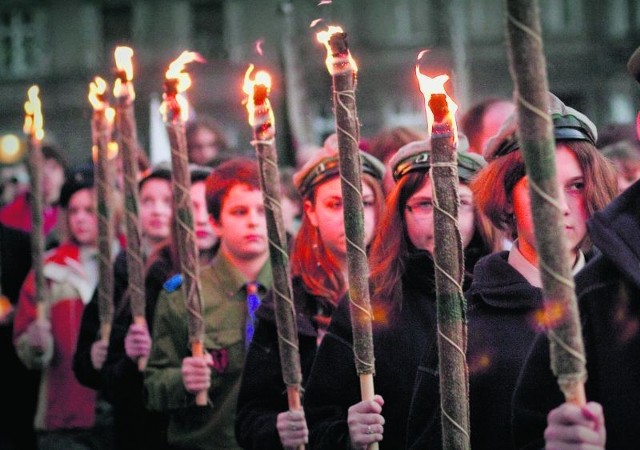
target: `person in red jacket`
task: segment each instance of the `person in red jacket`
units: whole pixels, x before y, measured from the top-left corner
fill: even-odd
[[[100,449],[109,448],[109,434],[97,424],[101,417],[96,406],[96,392],[81,385],[76,379],[72,370],[72,363],[83,310],[93,295],[98,277],[97,248],[98,224],[92,166],[81,166],[70,173],[61,189],[60,203],[65,213],[70,238],[46,256],[43,270],[50,299],[50,304],[44,317],[38,317],[35,298],[36,290],[34,272],[30,272],[21,289],[14,322],[14,342],[18,356],[28,368],[40,370],[42,374],[39,392],[38,406],[34,421],[39,449],[84,448]]]

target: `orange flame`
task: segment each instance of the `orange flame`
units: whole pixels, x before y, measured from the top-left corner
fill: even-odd
[[[114,52],[114,56],[118,75],[115,81],[114,86],[113,93],[115,97],[119,97],[128,96],[132,102],[135,98],[135,94],[132,83],[133,77],[133,67],[132,58],[134,54],[133,50],[129,47],[123,46],[117,46]]]
[[[92,106],[95,111],[105,111],[108,107],[108,103],[105,98],[105,96],[107,89],[107,84],[105,80],[98,76],[96,76],[89,86],[89,90],[88,99]]]
[[[27,92],[28,98],[24,105],[25,115],[25,120],[23,129],[25,133],[33,137],[41,142],[44,138],[43,117],[41,109],[41,102],[39,98],[39,87],[36,85],[32,85]]]
[[[165,86],[169,81],[176,93],[169,93],[165,92],[163,96],[164,100],[160,108],[164,120],[168,122],[170,109],[179,115],[180,120],[187,121],[189,116],[189,104],[185,97],[181,94],[187,90],[192,84],[189,74],[183,71],[186,64],[193,62],[205,62],[204,58],[197,52],[184,51],[179,57],[170,64],[165,76],[166,77]],[[168,103],[174,103],[170,106]]]
[[[255,126],[257,121],[256,117],[260,112],[258,106],[263,113],[268,113],[269,124],[273,125],[274,121],[273,112],[268,97],[271,89],[272,81],[270,74],[262,70],[255,73],[252,80],[251,75],[255,67],[251,63],[245,74],[243,86],[243,91],[247,96],[245,102],[248,113],[248,121],[251,126]],[[256,89],[264,89],[265,99],[256,106]]]
[[[107,159],[110,161],[114,159],[118,156],[119,148],[118,144],[114,141],[110,141],[107,146]],[[92,145],[92,157],[94,162],[97,162],[98,158],[98,149],[97,145]]]
[[[453,129],[454,138],[457,140],[457,126],[455,120],[455,113],[458,108],[457,104],[453,101],[444,88],[444,84],[449,80],[449,76],[445,74],[436,76],[435,79],[421,73],[418,65],[417,64],[415,69],[420,88],[425,100],[425,109],[427,117],[427,130],[430,136],[435,120],[434,115],[429,105],[429,101],[433,94],[445,94],[448,108],[448,115],[446,119],[450,121]],[[423,52],[419,55],[422,56]]]
[[[326,66],[330,74],[334,75],[336,63],[342,61],[335,61],[339,59],[334,56],[329,42],[331,37],[335,34],[339,33],[343,33],[343,29],[339,26],[330,25],[327,30],[323,31],[317,33],[317,40],[324,45],[327,51]],[[357,66],[349,51],[347,55],[345,63],[348,63],[353,72],[357,72]]]

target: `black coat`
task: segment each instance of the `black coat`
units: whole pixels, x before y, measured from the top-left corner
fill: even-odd
[[[0,429],[0,448],[36,449],[35,433],[33,429],[33,419],[35,414],[40,376],[40,372],[36,370],[27,370],[16,354],[13,342],[13,316],[5,323],[0,325],[0,367],[2,367],[3,381],[6,387],[0,401],[4,410],[8,413]],[[31,267],[31,256],[30,237],[28,233],[0,224],[0,285],[2,289],[2,294],[8,298],[11,304],[15,307],[17,303],[20,289]]]
[[[128,274],[126,252],[121,251],[114,262],[114,314],[107,358],[101,370],[96,370],[91,363],[90,353],[92,344],[97,340],[100,327],[97,294],[84,309],[73,365],[74,372],[79,382],[88,387],[98,390],[113,406],[115,443],[118,449],[148,448],[161,449],[164,444],[167,422],[163,415],[146,412],[142,398],[143,374],[137,370],[137,365],[126,356],[124,349],[124,340],[132,320],[128,298],[125,294],[128,286]],[[156,302],[163,284],[172,274],[167,258],[163,258],[161,253],[161,258],[149,268],[145,277],[146,319],[151,332]]]
[[[138,370],[138,365],[125,354],[124,343],[129,327],[133,321],[128,296],[125,296],[114,314],[107,358],[101,371],[103,382],[103,390],[113,405],[115,444],[118,449],[148,449],[161,450],[167,447],[166,432],[168,420],[165,414],[146,410],[143,398],[143,373]],[[156,304],[165,281],[174,274],[171,266],[167,248],[160,251],[159,258],[147,270],[145,278],[145,317],[151,336]],[[125,257],[124,264],[125,274],[127,270]],[[128,281],[124,288],[128,287]]]
[[[543,303],[542,290],[533,286],[515,269],[508,262],[508,251],[487,256],[476,263],[473,282],[466,295],[469,304],[467,362],[469,369],[471,446],[475,449],[513,449],[509,428],[511,396],[524,359],[537,332],[533,316]],[[425,350],[416,378],[415,391],[408,423],[408,449],[441,448],[441,416],[439,404],[439,384],[438,349],[435,345]]]
[[[588,400],[598,402],[603,405],[607,435],[607,450],[637,449],[640,441],[640,429],[638,422],[640,413],[640,182],[636,182],[601,212],[596,213],[588,225],[591,237],[602,253],[589,262],[576,278],[576,290],[579,303],[587,361],[588,379],[585,386]],[[513,424],[514,438],[518,448],[542,448],[544,444],[543,436],[548,412],[564,401],[550,369],[548,340],[542,334],[536,341],[518,382],[513,403]]]
[[[270,291],[255,314],[258,319],[255,332],[247,354],[239,395],[235,426],[236,437],[239,444],[245,449],[264,450],[282,449],[276,426],[277,415],[282,412],[288,410],[286,388],[282,378],[274,305],[273,291]],[[306,291],[301,279],[297,277],[292,280],[292,292],[296,310],[301,371],[304,385],[307,379],[316,354],[318,337],[316,316],[329,317],[334,308],[322,299],[311,295]]]
[[[405,449],[406,425],[416,372],[423,348],[436,340],[436,312],[434,270],[433,261],[427,252],[415,251],[407,264],[407,270],[402,279],[403,295],[402,309],[390,313],[388,305],[377,301],[371,302],[374,312],[373,335],[376,374],[374,378],[375,392],[381,395],[385,401],[382,411],[385,420],[384,439],[380,444],[381,449]],[[350,440],[347,422],[348,408],[361,400],[359,382],[355,367],[352,345],[352,335],[348,299],[343,299],[333,316],[330,327],[320,346],[306,389],[305,410],[310,430],[310,448],[331,450],[350,449]]]

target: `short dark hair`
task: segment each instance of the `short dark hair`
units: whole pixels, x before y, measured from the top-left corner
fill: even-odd
[[[252,189],[260,190],[260,176],[257,161],[246,158],[234,158],[220,164],[206,179],[206,194],[207,209],[210,215],[217,221],[219,221],[224,201],[232,188],[237,185],[245,185]]]
[[[66,171],[68,167],[66,161],[62,155],[59,149],[52,144],[44,144],[42,147],[42,154],[44,159],[50,159],[55,161]]]

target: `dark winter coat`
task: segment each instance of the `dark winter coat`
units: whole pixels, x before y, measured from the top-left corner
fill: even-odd
[[[579,303],[587,361],[588,380],[585,386],[588,400],[599,402],[603,407],[607,432],[607,450],[636,449],[640,440],[640,428],[637,423],[640,416],[640,301],[640,182],[636,182],[601,212],[596,213],[588,225],[591,237],[602,253],[594,258],[576,277],[576,290]],[[548,340],[542,334],[536,341],[518,382],[513,402],[513,431],[517,448],[535,449],[544,447],[543,433],[546,426],[546,417],[550,410],[560,405],[564,401],[550,370]]]
[[[276,424],[278,414],[288,409],[286,388],[282,378],[274,304],[273,292],[271,290],[256,313],[258,320],[255,333],[250,345],[244,367],[237,408],[235,426],[237,442],[245,449],[262,450],[282,449]],[[300,277],[292,279],[292,292],[296,310],[301,371],[304,384],[307,380],[317,351],[318,331],[318,324],[315,318],[319,315],[328,318],[334,309],[328,302],[307,292]]]
[[[28,450],[36,448],[33,426],[33,418],[35,414],[40,375],[39,371],[28,370],[18,358],[13,342],[13,315],[6,322],[0,325],[0,364],[6,385],[12,387],[5,390],[2,402],[6,411],[10,411],[0,428],[0,448],[19,448]],[[8,227],[0,222],[0,285],[2,289],[2,294],[7,297],[13,308],[17,304],[21,286],[31,268],[31,251],[29,234],[20,230]]]
[[[533,316],[543,303],[542,290],[533,286],[515,269],[508,262],[508,251],[483,257],[475,266],[474,279],[466,295],[469,304],[467,362],[469,369],[471,447],[479,449],[512,449],[509,426],[511,398],[519,372],[529,348],[538,330]],[[439,404],[439,384],[438,349],[435,345],[425,350],[416,378],[415,391],[408,423],[408,449],[441,448],[441,416]]]
[[[407,264],[407,270],[402,279],[403,299],[401,310],[390,312],[387,304],[377,301],[371,302],[374,312],[373,337],[376,374],[374,378],[375,392],[386,400],[381,412],[385,419],[384,439],[380,444],[380,449],[405,449],[406,424],[417,367],[424,347],[436,341],[436,314],[434,268],[433,261],[427,252],[415,251]],[[343,299],[332,317],[331,325],[319,349],[306,389],[305,410],[310,432],[310,448],[336,450],[350,448],[350,439],[347,421],[348,408],[361,400],[359,382],[355,367],[352,343],[352,335],[348,299]]]

